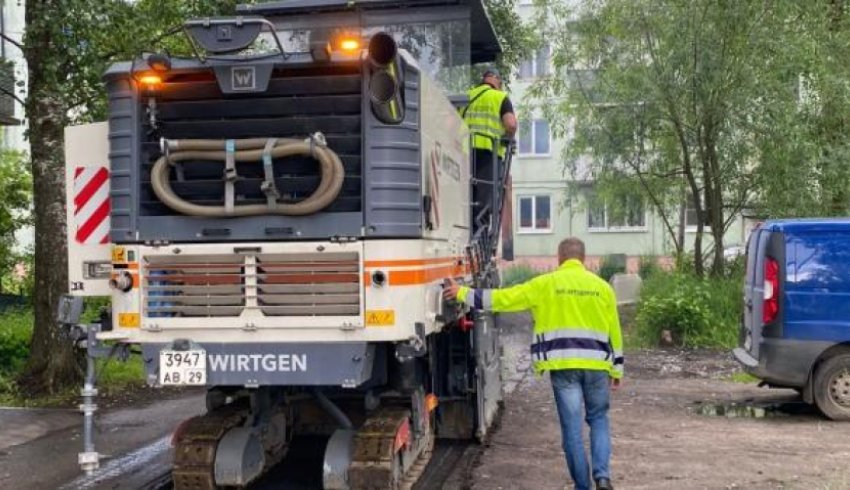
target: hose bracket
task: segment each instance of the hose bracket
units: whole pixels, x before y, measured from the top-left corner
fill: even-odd
[[[316,146],[323,148],[327,148],[328,144],[326,138],[322,132],[316,132],[311,134],[307,140],[310,145],[310,154],[312,158],[318,159],[317,155],[315,150]]]
[[[271,153],[277,142],[277,138],[269,138],[266,143],[262,154],[264,173],[264,180],[261,184],[261,190],[266,195],[268,207],[273,210],[276,209],[280,194],[275,184],[272,154]]]

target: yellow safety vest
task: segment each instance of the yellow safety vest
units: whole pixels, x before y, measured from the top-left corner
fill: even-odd
[[[500,113],[502,103],[507,96],[507,94],[486,84],[482,84],[468,91],[468,96],[471,103],[463,109],[464,113],[464,118],[473,136],[473,148],[492,151],[494,142],[499,142],[504,134],[504,129]],[[505,153],[505,147],[499,143],[499,156],[504,157]]]
[[[536,372],[567,369],[607,370],[612,378],[622,378],[624,360],[622,348],[622,337],[614,292],[608,283],[585,268],[579,260],[567,260],[555,271],[537,277],[523,284],[503,289],[473,289],[461,286],[457,299],[472,307],[499,312],[531,311],[534,319],[534,338],[531,348],[533,365]]]

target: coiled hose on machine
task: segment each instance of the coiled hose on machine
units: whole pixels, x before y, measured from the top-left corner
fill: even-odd
[[[304,140],[283,138],[279,139],[256,138],[228,140],[185,139],[164,141],[164,154],[155,163],[151,172],[151,185],[158,198],[171,209],[186,215],[204,217],[241,217],[273,214],[299,216],[317,213],[332,203],[341,191],[344,175],[344,168],[338,155],[327,146],[321,133]],[[176,163],[190,160],[199,161],[225,161],[226,202],[224,206],[198,205],[185,200],[173,191],[170,181],[170,167]],[[321,177],[319,185],[310,196],[296,203],[282,203],[278,201],[271,168],[271,159],[283,158],[296,155],[311,156],[319,162]],[[265,165],[266,177],[262,189],[269,198],[268,204],[233,205],[233,184],[238,178],[234,162],[257,162]]]

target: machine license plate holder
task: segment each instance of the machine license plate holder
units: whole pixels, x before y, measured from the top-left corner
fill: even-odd
[[[206,384],[207,375],[206,358],[206,351],[202,349],[193,349],[180,351],[168,349],[164,349],[160,351],[159,364],[159,384],[163,386],[202,386]]]

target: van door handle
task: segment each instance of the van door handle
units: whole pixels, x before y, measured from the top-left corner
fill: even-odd
[[[745,302],[748,309],[752,310],[753,306],[753,300],[751,299],[747,299],[746,302]]]

